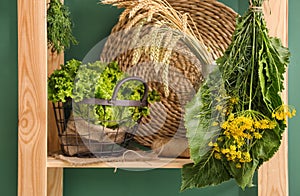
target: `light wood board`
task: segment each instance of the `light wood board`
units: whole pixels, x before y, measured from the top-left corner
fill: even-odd
[[[63,168],[48,168],[47,186],[47,196],[62,196],[63,194]]]
[[[18,0],[18,87],[19,96],[18,103],[18,160],[18,196],[41,196],[46,195],[47,185],[47,170],[46,166],[47,156],[47,91],[47,50],[46,27],[46,2],[33,0]]]
[[[187,164],[193,162],[189,159],[181,159],[179,158],[175,159],[165,158],[161,158],[157,160],[147,161],[141,162],[137,161],[117,162],[102,162],[89,164],[79,165],[75,165],[71,163],[61,160],[50,157],[48,157],[47,166],[49,168],[182,168],[183,164]]]
[[[263,164],[258,173],[258,196],[289,196],[288,185],[288,146],[287,131],[286,129],[283,138],[282,143],[279,150],[271,160]],[[265,17],[269,31],[270,36],[279,37],[282,41],[283,45],[288,46],[288,0],[270,0],[265,2],[264,7],[264,11]],[[288,86],[287,81],[287,73],[285,76],[285,90],[282,94],[286,104],[287,102],[287,97],[288,93],[287,90]]]

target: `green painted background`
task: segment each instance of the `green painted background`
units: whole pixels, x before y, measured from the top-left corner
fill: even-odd
[[[116,196],[154,196],[167,195],[174,196],[178,195],[187,196],[205,195],[214,196],[253,196],[257,195],[257,189],[255,188],[243,192],[235,185],[234,181],[227,182],[219,186],[195,190],[189,190],[183,193],[179,193],[180,181],[180,170],[176,169],[158,169],[141,172],[136,172],[121,170],[114,174],[112,169],[64,169],[64,196],[97,196],[101,195]],[[1,61],[0,68],[0,153],[0,195],[12,196],[17,194],[17,97],[17,11],[16,0],[0,0],[0,57]],[[117,20],[119,11],[109,6],[104,6],[97,4],[99,0],[64,0],[70,7],[73,14],[73,19],[75,23],[74,32],[80,43],[66,52],[66,59],[73,58],[82,59],[92,46],[109,34],[111,28]],[[299,44],[300,40],[298,33],[300,29],[299,12],[300,2],[296,0],[289,0],[289,46],[292,53],[292,59],[289,69],[289,99],[290,103],[300,110],[300,93],[297,88],[300,69],[296,62],[300,62],[300,48]],[[290,121],[289,126],[289,171],[290,195],[295,196],[299,194],[300,188],[298,184],[300,180],[300,159],[298,150],[300,147],[298,140],[300,136],[298,128],[300,124],[299,115]],[[241,13],[247,5],[246,0],[222,0],[222,1]]]

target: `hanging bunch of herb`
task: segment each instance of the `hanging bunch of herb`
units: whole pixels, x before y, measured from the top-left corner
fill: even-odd
[[[72,33],[72,22],[70,16],[70,12],[67,6],[63,4],[62,4],[60,0],[52,0],[49,2],[49,6],[47,12],[47,31],[48,47],[51,48],[52,53],[56,52],[59,53],[65,49],[70,47],[70,44],[76,44],[78,43]]]
[[[283,88],[284,73],[289,62],[290,53],[287,48],[283,47],[279,39],[270,37],[262,11],[263,0],[251,0],[249,8],[243,16],[238,19],[232,42],[222,57],[217,60],[217,69],[212,72],[191,102],[186,107],[185,124],[193,163],[185,165],[182,170],[182,190],[189,188],[215,185],[230,179],[234,178],[239,186],[243,189],[247,186],[252,186],[252,179],[255,172],[263,162],[268,161],[278,149],[281,143],[282,135],[286,126],[286,118],[294,116],[296,112],[294,108],[284,105],[281,95]]]

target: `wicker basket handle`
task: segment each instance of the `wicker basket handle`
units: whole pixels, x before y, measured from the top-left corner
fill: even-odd
[[[146,104],[147,102],[147,98],[149,89],[147,84],[142,78],[138,77],[129,77],[125,78],[119,81],[115,87],[114,90],[112,97],[113,98],[109,101],[112,103],[117,103],[119,101],[123,101],[121,100],[117,100],[117,95],[120,88],[123,84],[129,81],[133,81],[133,80],[141,82],[144,86],[144,92],[143,96],[140,101],[142,102],[140,103]],[[131,102],[135,102],[137,101],[133,101]]]

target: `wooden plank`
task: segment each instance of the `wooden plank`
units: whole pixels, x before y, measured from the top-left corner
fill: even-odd
[[[63,168],[48,168],[47,177],[47,196],[62,196],[63,194]]]
[[[56,153],[61,150],[60,149],[59,141],[56,123],[55,121],[53,107],[52,102],[48,101],[48,138],[47,143],[48,149],[48,153],[53,154],[51,153]],[[48,67],[47,71],[47,75],[50,76],[50,75],[55,69],[59,68],[59,65],[64,63],[64,54],[62,51],[60,54],[54,53],[51,52],[51,49],[48,49],[48,53],[47,66]],[[51,0],[47,0],[47,6],[50,1]],[[63,1],[64,0],[60,1],[63,2]]]
[[[63,194],[63,168],[48,168],[47,171],[47,196],[62,196]],[[56,153],[60,151],[60,147],[57,129],[54,114],[52,102],[48,101],[48,121],[47,125],[48,131],[48,141],[47,139],[48,154],[50,153]],[[54,70],[60,67],[59,66],[59,65],[64,63],[64,53],[62,52],[59,54],[51,52],[51,49],[48,49],[47,70],[47,76],[49,77]],[[51,0],[47,0],[47,5],[50,1]]]
[[[45,196],[47,188],[47,172],[46,168],[47,152],[46,142],[47,134],[47,90],[46,85],[47,71],[46,67],[47,63],[47,50],[46,27],[46,1],[28,0],[18,0],[18,87],[19,98],[18,103],[19,106],[18,111],[19,115],[18,140],[19,144],[18,149],[18,196]]]
[[[62,160],[57,159],[50,157],[48,157],[47,166],[49,168],[159,168],[182,168],[182,165],[193,162],[189,159],[175,159],[161,158],[157,160],[151,161],[146,161],[140,162],[142,161],[122,162],[111,162],[107,163],[103,162],[96,163],[83,165],[75,165],[71,163],[66,162]]]
[[[60,149],[59,141],[56,123],[55,121],[53,107],[52,102],[48,101],[48,153],[54,153],[59,151]],[[59,65],[64,63],[64,55],[62,51],[60,54],[54,53],[51,52],[49,48],[48,51],[48,76],[56,69],[60,66]]]
[[[258,192],[259,196],[285,196],[289,195],[288,186],[288,150],[287,129],[284,134],[281,146],[279,150],[271,160],[263,164],[258,173]],[[268,26],[270,35],[278,37],[282,40],[283,45],[288,46],[288,0],[270,0],[265,2],[264,7],[265,18]],[[287,73],[285,76],[285,90],[283,93],[283,97],[286,104],[287,102],[287,92],[288,86],[287,81]]]

